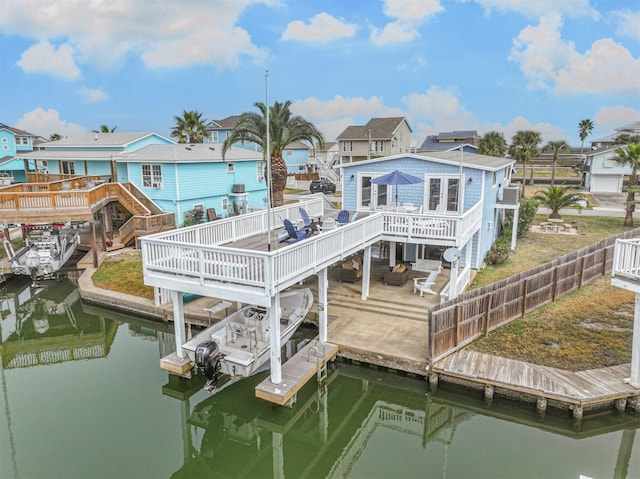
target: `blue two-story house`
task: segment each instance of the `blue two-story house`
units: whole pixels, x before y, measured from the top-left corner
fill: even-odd
[[[288,174],[306,173],[309,162],[309,146],[300,140],[287,145],[283,152],[283,158],[287,166]],[[224,142],[229,136],[241,118],[239,115],[233,115],[220,120],[211,120],[207,123],[206,128],[209,134],[204,138],[204,143],[211,143],[218,144],[221,149]],[[254,142],[237,142],[234,146],[257,152],[262,152],[262,148]]]
[[[18,153],[33,151],[38,137],[31,133],[0,123],[0,174],[1,174],[0,185],[10,180],[1,181],[3,179],[11,178],[11,182],[26,182],[25,163],[23,159],[17,157]],[[42,168],[41,164],[38,168]]]
[[[264,163],[261,153],[237,147],[231,147],[222,159],[222,147],[209,144],[175,144],[171,145],[150,145],[135,152],[117,155],[118,170],[152,199],[163,211],[175,213],[177,225],[190,224],[202,220],[232,216],[245,213],[251,208],[259,208],[266,207],[267,188],[263,177]]]

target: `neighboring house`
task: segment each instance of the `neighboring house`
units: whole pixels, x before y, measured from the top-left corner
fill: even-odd
[[[616,142],[617,137],[624,134],[631,136],[640,136],[640,121],[635,121],[622,126],[615,129],[615,133],[605,136],[605,137],[590,141],[592,150],[607,149],[613,146]]]
[[[241,148],[231,147],[222,160],[222,147],[209,144],[174,144],[172,145],[150,145],[135,152],[119,155],[117,159],[119,171],[124,170],[128,179],[137,186],[165,211],[174,213],[177,225],[205,219],[207,210],[214,208],[217,217],[233,216],[247,211],[248,206],[259,208],[266,207],[267,188],[263,176],[263,167],[262,154]]]
[[[24,160],[16,157],[19,153],[33,151],[40,137],[31,133],[0,123],[0,173],[7,177],[11,177],[17,182],[26,182],[25,164]]]
[[[465,152],[473,153],[477,152],[477,148],[479,144],[480,138],[476,130],[465,130],[461,131],[442,132],[435,135],[427,136],[423,143],[418,149],[419,152],[434,151],[445,151],[457,149],[463,145]]]
[[[49,174],[79,175],[84,176],[100,176],[115,182],[125,183],[129,181],[126,171],[117,164],[117,155],[127,152],[132,152],[151,144],[175,144],[172,140],[152,132],[142,133],[93,133],[66,138],[40,144],[38,150],[18,155],[27,161],[30,171],[37,165],[46,161]]]
[[[309,162],[309,145],[299,141],[291,144],[286,147],[283,152],[283,157],[287,165],[288,174],[293,174],[306,172]],[[205,138],[204,143],[213,143],[222,145],[229,136],[241,118],[238,114],[221,120],[210,120],[206,126],[209,133]],[[236,142],[233,146],[258,152],[262,152],[262,148],[254,142]]]
[[[326,142],[324,150],[316,150],[314,159],[309,159],[315,171],[322,177],[327,177],[336,183],[340,182],[339,169],[334,169],[340,162],[340,158],[338,142]]]
[[[348,126],[337,138],[339,151],[341,156],[341,163],[348,163],[404,153],[409,153],[411,149],[411,139],[412,129],[405,117],[393,117],[391,118],[372,118],[365,126]]]
[[[592,192],[601,192],[618,193],[622,192],[623,184],[626,176],[631,173],[631,167],[628,165],[622,166],[617,164],[614,158],[617,156],[615,150],[619,147],[626,148],[626,146],[618,145],[588,153],[584,164],[582,168],[583,173],[582,186]]]
[[[443,152],[398,155],[342,165],[343,185],[342,208],[364,212],[379,211],[391,211],[395,207],[408,203],[421,214],[431,216],[427,236],[432,236],[426,244],[424,238],[409,239],[403,244],[402,261],[413,261],[441,255],[444,249],[456,247],[460,252],[461,267],[477,269],[482,267],[486,255],[500,232],[504,209],[517,210],[518,202],[517,188],[506,188],[510,182],[513,160],[482,155],[449,151]],[[390,186],[375,184],[370,180],[396,170],[424,179],[421,183]]]

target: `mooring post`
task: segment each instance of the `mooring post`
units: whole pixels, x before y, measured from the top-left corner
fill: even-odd
[[[495,390],[494,386],[490,384],[486,384],[484,390],[485,405],[490,406],[492,403],[494,395],[494,390]]]
[[[438,373],[432,372],[430,372],[428,376],[429,385],[432,392],[436,392],[438,384],[439,380],[439,376]]]
[[[624,413],[626,408],[627,400],[627,398],[620,398],[615,400],[614,401],[614,406],[617,412],[620,413]]]
[[[548,401],[546,397],[538,397],[536,405],[536,412],[538,417],[543,418],[545,417],[548,403]]]

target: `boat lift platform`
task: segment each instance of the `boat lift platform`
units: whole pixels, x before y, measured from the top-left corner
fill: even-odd
[[[338,346],[330,343],[323,343],[316,339],[311,341],[286,362],[282,366],[282,381],[278,384],[272,383],[269,376],[255,387],[256,397],[279,405],[290,406],[294,404],[296,400],[297,392],[316,374],[319,380],[326,378],[326,368],[327,362],[334,359],[338,352]]]

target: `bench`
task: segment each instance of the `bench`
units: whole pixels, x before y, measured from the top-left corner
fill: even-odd
[[[423,277],[413,278],[414,282],[413,292],[415,293],[419,291],[421,298],[425,292],[431,294],[437,295],[438,293],[430,288],[435,284],[439,271],[431,271],[428,277]]]
[[[440,273],[442,269],[442,261],[429,259],[417,259],[415,262],[411,263],[412,267],[412,270],[417,271],[428,273],[435,271],[438,273]]]

